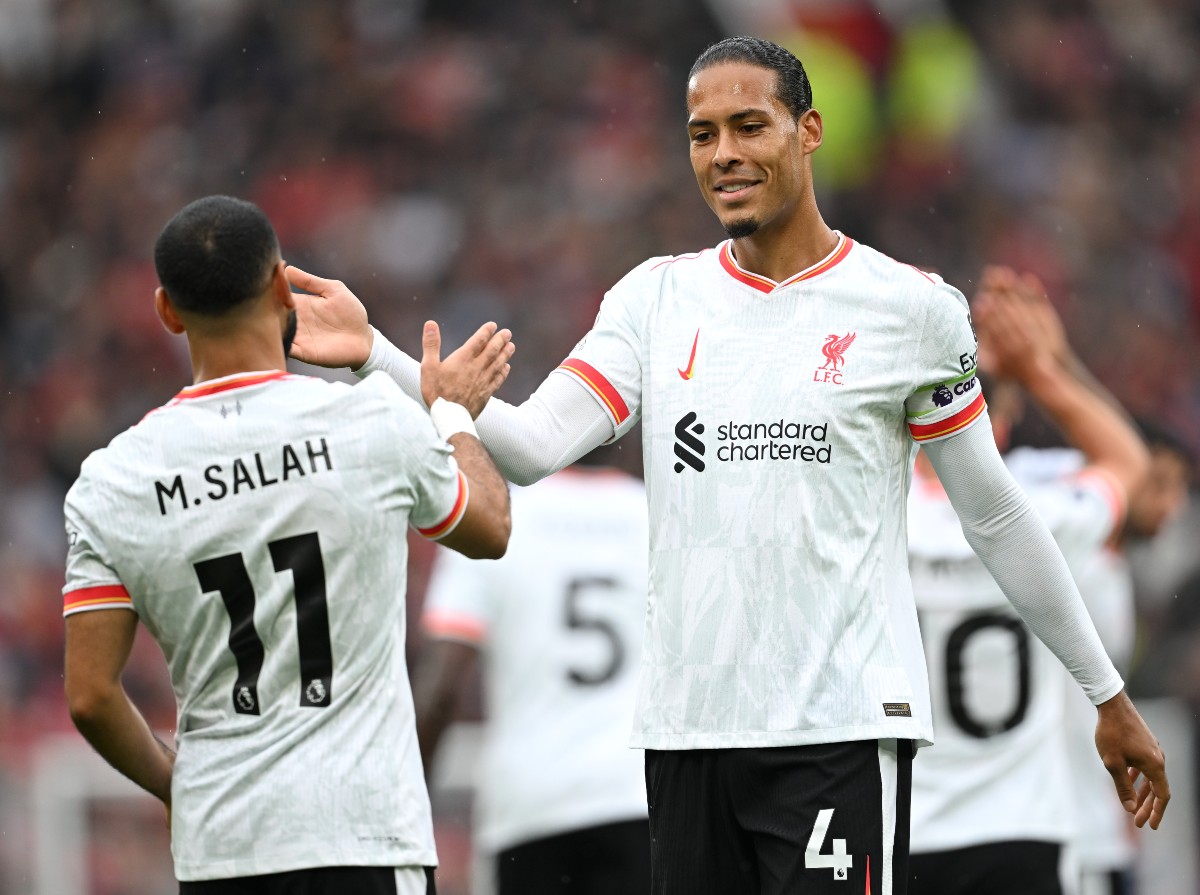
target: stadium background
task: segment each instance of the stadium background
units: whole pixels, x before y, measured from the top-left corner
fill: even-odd
[[[682,94],[687,67],[703,46],[729,33],[756,33],[789,44],[807,64],[828,134],[815,166],[826,221],[897,258],[941,273],[968,294],[984,262],[1005,262],[1043,277],[1083,359],[1133,413],[1175,429],[1194,450],[1200,449],[1200,11],[1197,0],[826,0],[505,0],[105,0],[0,0],[0,895],[42,895],[47,861],[83,867],[79,892],[126,895],[172,891],[165,833],[152,803],[77,794],[67,808],[45,806],[87,759],[65,713],[61,676],[62,499],[84,457],[191,380],[183,342],[165,335],[153,315],[151,245],[162,224],[191,198],[221,191],[257,201],[276,223],[286,259],[318,274],[342,278],[366,301],[374,322],[412,352],[424,318],[438,318],[454,343],[486,318],[513,328],[520,353],[502,396],[522,400],[588,327],[605,288],[645,257],[711,246],[724,237],[696,191],[687,158]],[[1135,694],[1167,698],[1186,726],[1200,702],[1200,602],[1196,512],[1135,553],[1141,631]],[[157,648],[140,641],[125,682],[158,729],[173,728],[173,702]],[[439,798],[442,895],[465,891],[466,802],[450,793]],[[1198,844],[1185,839],[1150,877],[1182,878]],[[419,608],[431,550],[415,544],[409,617]],[[1044,444],[1053,437],[1035,418],[1022,429],[1025,440]],[[1197,757],[1167,753],[1178,782]]]

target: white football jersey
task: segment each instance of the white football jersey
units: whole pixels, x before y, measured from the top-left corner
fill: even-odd
[[[904,510],[915,442],[947,437],[983,419],[986,408],[975,377],[976,344],[965,301],[957,289],[841,235],[825,260],[779,284],[740,269],[728,242],[695,255],[651,259],[628,274],[606,296],[594,327],[559,369],[586,384],[622,434],[641,416],[651,527],[649,612],[633,744],[658,749],[778,746],[892,737],[925,740],[931,736],[926,675],[907,570]]]
[[[487,725],[477,780],[474,835],[484,851],[495,852],[529,840],[592,826],[644,817],[647,812],[642,753],[628,747],[645,619],[648,533],[645,490],[641,481],[620,471],[573,466],[512,495],[513,532],[506,557],[494,562],[472,561],[448,551],[440,551],[431,578],[422,625],[432,637],[464,641],[482,649]]]
[[[963,535],[958,518],[936,479],[917,477],[908,504],[910,569],[929,669],[936,743],[918,755],[913,767],[911,850],[917,854],[1013,840],[1068,841],[1073,826],[1064,711],[1064,681],[1076,691],[1095,719],[1095,710],[1052,653],[1025,627]],[[1083,562],[1108,537],[1121,515],[1120,490],[1099,470],[1088,470],[1076,476],[1027,488],[1029,497],[1055,537],[1069,564]]]
[[[407,525],[435,538],[453,529],[467,506],[466,481],[425,413],[385,376],[373,375],[355,387],[275,371],[214,379],[189,388],[86,460],[65,504],[69,544],[64,613],[120,607],[134,610],[164,651],[178,703],[177,756],[172,783],[172,845],[178,879],[203,880],[335,865],[403,866],[436,864],[429,804],[418,750],[404,652]]]

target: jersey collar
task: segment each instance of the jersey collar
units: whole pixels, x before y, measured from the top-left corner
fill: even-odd
[[[846,257],[855,242],[836,230],[839,239],[832,252],[819,262],[779,283],[768,278],[745,270],[738,264],[732,253],[732,240],[728,240],[720,246],[719,253],[720,262],[725,271],[736,280],[761,292],[768,294],[798,282],[816,277],[834,267]]]
[[[259,384],[270,381],[292,377],[287,371],[275,370],[271,371],[239,373],[202,382],[182,389],[173,400],[178,401],[198,398],[235,389]]]

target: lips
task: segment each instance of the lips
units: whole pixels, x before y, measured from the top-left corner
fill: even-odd
[[[749,194],[749,191],[758,185],[758,181],[725,181],[714,186],[714,191],[721,200],[733,200],[742,198]]]

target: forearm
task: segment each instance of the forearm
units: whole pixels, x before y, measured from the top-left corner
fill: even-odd
[[[528,485],[562,468],[612,438],[614,431],[610,419],[583,386],[570,377],[552,374],[525,403],[515,406],[493,397],[475,422],[479,437],[491,454],[504,477],[518,485]],[[394,346],[379,332],[375,331],[371,355],[366,364],[353,372],[360,377],[380,369],[396,382],[406,394],[423,403],[420,386],[420,364]]]
[[[1038,365],[1037,373],[1022,383],[1032,399],[1045,411],[1061,430],[1068,441],[1082,452],[1090,465],[1101,467],[1113,475],[1128,494],[1138,487],[1149,466],[1149,456],[1140,436],[1116,401],[1098,381],[1094,380],[1079,361],[1070,359],[1064,363],[1053,360]]]
[[[96,697],[85,707],[72,706],[72,718],[77,728],[98,754],[117,770],[145,790],[169,805],[171,797],[171,782],[175,753],[153,734],[141,713],[131,703],[123,689],[116,685]]]
[[[1096,705],[1121,691],[1122,680],[1104,650],[1068,568],[1047,527],[1007,471],[995,447],[989,423],[985,420],[956,436],[924,447],[961,521],[965,537],[1028,627],[1051,649]]]

